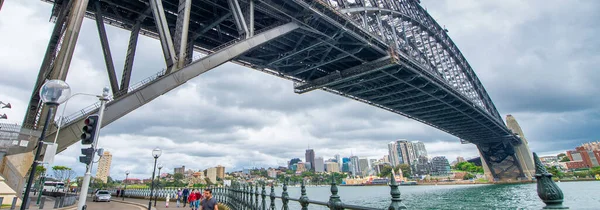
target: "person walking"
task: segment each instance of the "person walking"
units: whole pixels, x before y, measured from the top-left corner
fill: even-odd
[[[182,192],[183,206],[184,207],[186,207],[186,204],[188,200],[189,190],[190,189],[184,188]]]
[[[203,198],[203,196],[201,190],[202,189],[197,189],[199,190],[195,190],[195,198],[196,196],[195,208],[196,210],[200,209],[200,205]]]
[[[202,206],[201,210],[218,210],[217,201],[212,196],[212,190],[208,188],[206,189],[205,189],[203,193],[204,195],[204,199],[202,202],[201,206]]]
[[[191,209],[192,210],[196,210],[195,207],[195,203],[197,200],[196,194],[194,189],[193,191],[192,189],[192,191],[189,195],[188,197],[189,205]]]
[[[176,205],[178,209],[180,207],[180,203],[182,198],[182,193],[181,189],[178,189],[178,190],[175,196],[176,196]]]
[[[169,206],[170,194],[167,193],[165,201],[165,207],[168,208]]]

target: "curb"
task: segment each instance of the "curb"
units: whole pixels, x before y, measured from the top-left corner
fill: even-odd
[[[111,201],[121,203],[133,205],[144,208],[144,209],[148,207],[144,204],[141,204],[136,202],[132,202],[119,200],[115,200],[111,199]],[[156,208],[154,207],[151,208],[152,210],[156,210]]]

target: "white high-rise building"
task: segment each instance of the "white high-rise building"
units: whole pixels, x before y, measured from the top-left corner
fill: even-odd
[[[351,166],[350,167],[350,172],[355,176],[360,174],[361,172],[360,167],[359,160],[358,156],[351,156],[350,159]]]
[[[414,152],[417,159],[418,158],[422,156],[427,157],[427,151],[423,142],[417,141],[413,141],[412,143]]]
[[[388,144],[388,155],[389,161],[392,166],[395,166],[400,164],[400,160],[401,156],[399,155],[398,150],[397,142],[393,141],[389,143]]]
[[[324,162],[323,157],[317,157],[313,160],[315,161],[314,166],[315,172],[324,172]]]

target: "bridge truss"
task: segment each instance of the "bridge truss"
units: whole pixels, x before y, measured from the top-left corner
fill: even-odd
[[[293,81],[295,92],[300,94],[319,89],[360,101],[421,122],[456,136],[464,141],[476,144],[495,179],[523,177],[523,173],[513,147],[522,141],[507,128],[476,74],[442,27],[414,0],[221,0],[84,0],[80,1],[58,0],[43,0],[53,4],[52,20],[56,22],[24,122],[24,127],[34,129],[41,127],[40,118],[46,110],[40,102],[37,92],[45,79],[65,79],[68,72],[68,65],[83,16],[96,20],[113,95],[107,106],[103,127],[193,78],[226,62],[232,62],[276,76]],[[138,83],[129,84],[139,34],[160,39],[167,68]],[[131,31],[129,44],[120,84],[116,79],[116,73],[105,32],[104,23]],[[98,111],[96,104],[66,118],[62,128],[68,131],[59,133],[59,152],[77,141],[83,118]],[[207,55],[200,58],[191,58],[193,50]],[[57,132],[50,132],[49,136],[54,137]]]

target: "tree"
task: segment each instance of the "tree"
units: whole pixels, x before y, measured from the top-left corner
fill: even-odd
[[[44,175],[46,173],[46,169],[43,165],[40,165],[36,166],[36,172],[34,178],[35,176],[35,180],[36,179],[42,175]]]
[[[61,181],[68,180],[75,176],[75,171],[68,167],[64,166],[54,166],[52,167],[54,174],[55,178],[56,178]]]
[[[407,164],[401,164],[395,167],[397,168],[394,169],[397,174],[400,171],[397,169],[401,169],[402,171],[402,175],[405,177],[410,177],[412,175],[412,171],[410,166]]]
[[[184,176],[182,173],[175,173],[173,176],[173,177],[176,183],[177,182],[181,182],[179,181],[183,180]]]
[[[562,171],[556,166],[551,166],[553,167],[546,167],[549,173],[553,174],[553,176],[560,178],[562,178],[564,175]]]
[[[392,172],[393,168],[391,166],[385,165],[384,165],[380,172],[379,177],[389,177]]]
[[[559,160],[559,162],[569,162],[570,160],[566,154],[565,153],[561,153],[557,155],[557,157]]]

